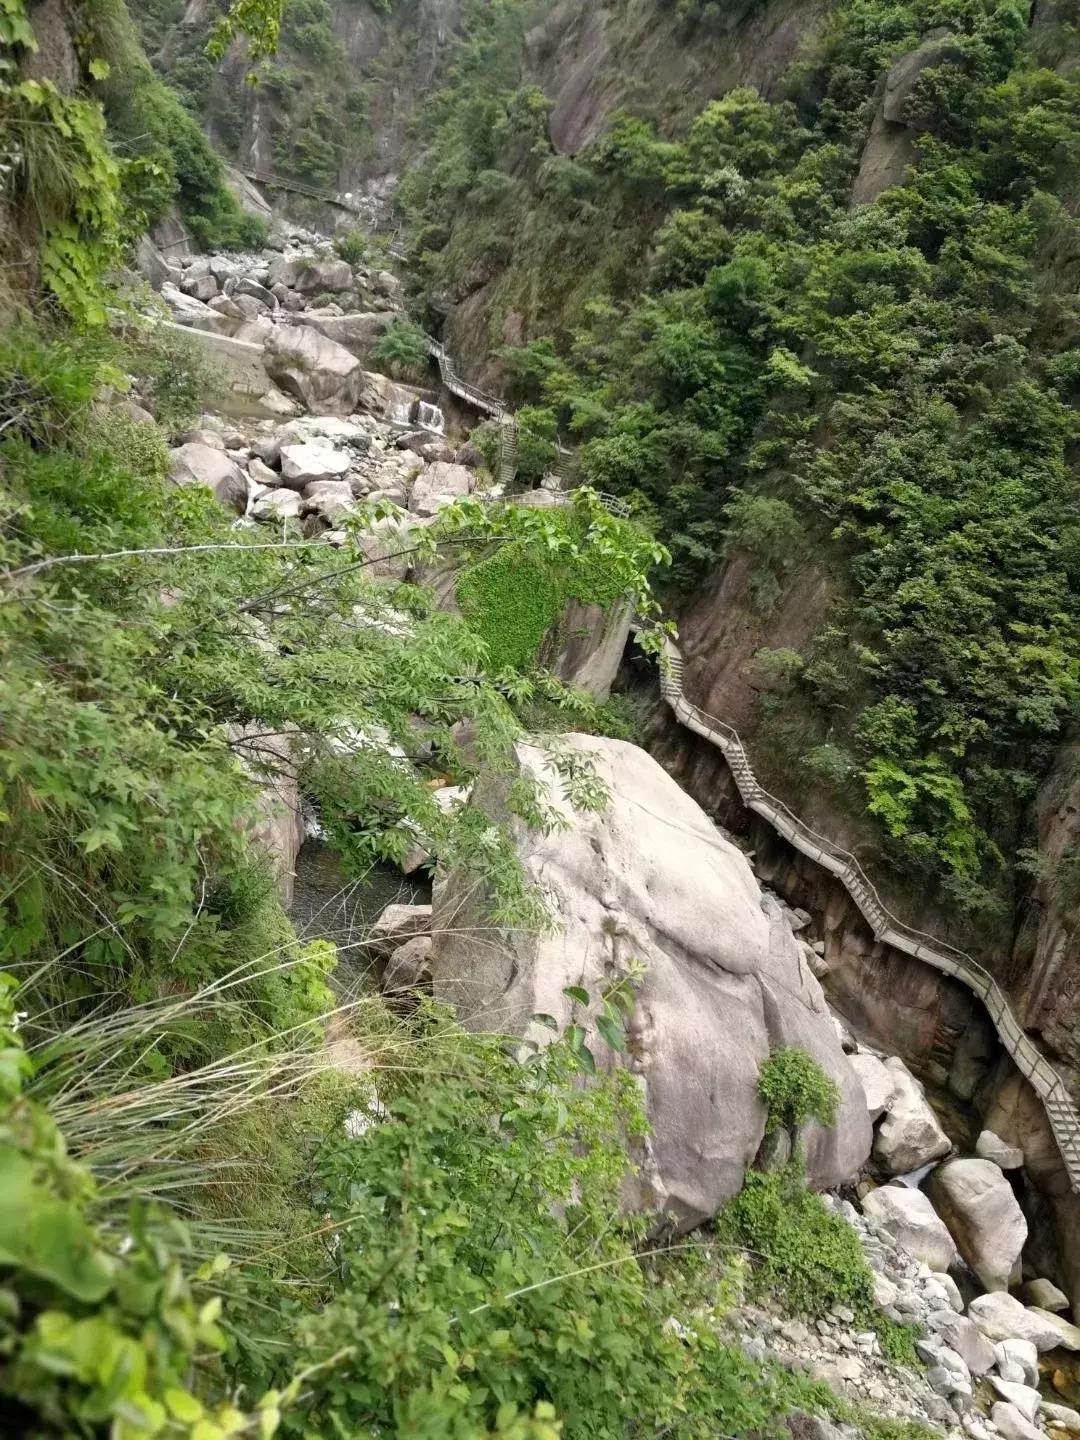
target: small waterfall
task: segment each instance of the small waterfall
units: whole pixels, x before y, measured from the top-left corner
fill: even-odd
[[[444,433],[444,417],[440,408],[436,405],[417,399],[411,408],[410,417],[411,423],[440,436]]]

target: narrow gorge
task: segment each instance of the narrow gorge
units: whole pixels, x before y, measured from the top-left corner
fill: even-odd
[[[1076,186],[1080,180],[1080,14],[1070,0],[838,0],[824,5],[700,0],[287,0],[284,6],[15,2],[0,18],[0,591],[3,927],[0,947],[0,1417],[11,1436],[413,1436],[428,1440],[579,1440],[786,1434],[794,1440],[1030,1440],[1080,1432],[1080,976],[1075,939],[1075,725],[1080,688]]]

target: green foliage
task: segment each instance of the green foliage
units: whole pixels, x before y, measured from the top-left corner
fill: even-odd
[[[337,234],[334,239],[334,248],[338,256],[354,267],[363,264],[368,257],[369,242],[368,237],[364,231],[357,229]]]
[[[811,1119],[826,1127],[831,1127],[836,1121],[840,1097],[839,1086],[807,1052],[795,1047],[782,1047],[772,1051],[761,1068],[758,1080],[758,1093],[768,1109],[767,1132],[783,1127],[795,1134]]]
[[[150,68],[123,0],[101,0],[93,15],[97,42],[108,60],[109,70],[100,87],[110,136],[124,155],[138,159],[141,177],[149,173],[155,182],[150,186],[143,184],[138,192],[145,206],[144,223],[155,220],[171,204],[176,203],[196,244],[205,249],[255,248],[265,237],[265,223],[243,212],[224,183],[222,165],[194,116],[187,111],[176,93]]]
[[[666,557],[638,524],[613,518],[590,492],[579,490],[574,510],[526,511],[528,539],[499,544],[491,554],[461,570],[456,587],[457,599],[468,622],[485,644],[488,668],[495,674],[529,667],[570,600],[608,608],[621,600],[644,599],[643,585],[650,567]]]
[[[403,380],[416,380],[422,378],[427,369],[429,358],[428,340],[424,332],[414,323],[406,319],[395,318],[372,347],[372,359],[394,376]]]
[[[874,1301],[873,1275],[865,1258],[857,1232],[807,1187],[802,1166],[797,1160],[784,1169],[770,1173],[748,1172],[742,1192],[723,1209],[715,1223],[717,1236],[726,1243],[744,1247],[751,1261],[751,1289],[801,1314],[816,1317],[841,1304],[855,1311],[858,1321],[875,1330],[886,1354],[895,1361],[912,1364],[914,1355],[912,1331],[889,1320],[879,1312]]]
[[[672,552],[675,583],[690,591],[736,547],[751,552],[751,601],[768,611],[814,566],[830,602],[789,689],[790,778],[822,777],[833,800],[872,814],[888,857],[951,903],[992,916],[1013,890],[1010,869],[1025,841],[1029,801],[1075,711],[1080,660],[1076,518],[1075,221],[1068,210],[1080,163],[1080,81],[1041,58],[1070,37],[1053,24],[1031,31],[1021,3],[843,0],[819,45],[798,63],[778,101],[739,89],[708,105],[675,141],[639,115],[621,114],[567,165],[538,139],[523,150],[500,139],[512,110],[517,31],[506,18],[477,38],[426,119],[424,153],[402,185],[420,271],[433,302],[482,272],[493,315],[524,315],[526,341],[503,355],[511,394],[581,442],[576,464],[586,482],[650,505]],[[849,196],[882,76],[895,58],[942,24],[953,34],[945,61],[922,72],[912,103],[923,131],[912,180],[855,209]],[[911,717],[902,736],[880,723],[881,708]],[[709,6],[683,6],[686,23],[707,26]],[[723,7],[724,25],[751,13]]]

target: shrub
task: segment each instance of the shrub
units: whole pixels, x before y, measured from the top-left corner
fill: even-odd
[[[758,1081],[758,1091],[768,1110],[767,1132],[786,1127],[795,1135],[808,1120],[814,1119],[824,1126],[833,1126],[836,1121],[840,1097],[839,1086],[807,1052],[795,1047],[784,1047],[773,1050],[761,1069]]]
[[[338,256],[354,267],[363,264],[367,258],[369,241],[365,232],[358,229],[353,229],[337,235],[334,240],[334,248]]]
[[[426,371],[429,360],[428,340],[423,331],[411,321],[396,318],[372,347],[372,360],[381,365],[385,365],[391,375],[404,380],[415,380],[422,377]]]

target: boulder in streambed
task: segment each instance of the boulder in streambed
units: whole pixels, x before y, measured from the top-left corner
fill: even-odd
[[[360,363],[350,352],[310,327],[299,325],[278,325],[272,329],[265,342],[264,364],[268,374],[283,390],[301,400],[311,411],[346,416],[356,408],[364,374]]]
[[[437,883],[433,900],[434,940],[429,963],[436,997],[453,1004],[466,1027],[546,1039],[551,1033],[532,1019],[542,1012],[564,1027],[574,1006],[564,987],[581,987],[593,996],[637,960],[645,971],[630,1020],[625,1063],[596,1036],[590,1037],[600,1067],[627,1063],[640,1081],[651,1130],[625,1199],[638,1208],[665,1211],[674,1223],[687,1228],[710,1214],[739,1189],[764,1135],[766,1113],[757,1089],[759,1070],[773,1048],[793,1045],[809,1052],[841,1088],[837,1123],[828,1129],[812,1122],[805,1132],[807,1170],[812,1183],[826,1188],[854,1176],[868,1154],[871,1132],[864,1093],[841,1048],[822,994],[776,902],[763,895],[743,854],[720,834],[699,807],[644,750],[617,740],[572,733],[556,741],[571,764],[591,763],[610,794],[601,811],[576,812],[566,798],[548,753],[527,743],[516,746],[516,775],[480,775],[469,804],[508,825],[527,876],[541,889],[556,927],[546,933],[509,931],[490,924],[472,878],[452,872]],[[508,810],[508,792],[515,779],[541,785],[561,824],[531,831]]]
[[[887,1112],[878,1129],[874,1144],[874,1157],[886,1173],[893,1176],[907,1174],[949,1154],[951,1143],[926,1099],[922,1087],[900,1059],[893,1057],[884,1062],[895,1078],[895,1087]]]
[[[962,1256],[988,1291],[1007,1291],[1011,1279],[1019,1280],[1019,1261],[1028,1233],[1028,1226],[1012,1188],[999,1167],[990,1160],[975,1158],[952,1160],[936,1168],[927,1180],[927,1190],[931,1201],[952,1235]]]

